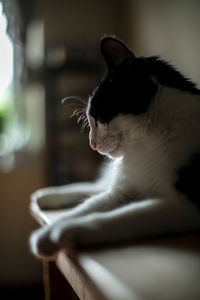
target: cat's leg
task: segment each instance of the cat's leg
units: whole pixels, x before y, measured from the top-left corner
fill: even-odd
[[[60,227],[61,224],[67,224],[71,222],[78,222],[79,218],[86,216],[89,218],[93,216],[96,213],[102,213],[111,210],[115,209],[121,206],[123,201],[123,195],[117,197],[116,194],[109,192],[103,192],[93,196],[87,199],[82,203],[66,212],[65,216],[60,219],[56,221],[51,225],[46,226],[34,232],[31,237],[30,242],[33,253],[39,256],[48,256],[52,253],[55,253],[59,248],[52,241],[50,237],[53,228]]]
[[[80,246],[85,246],[97,244],[118,242],[121,241],[129,241],[134,239],[174,233],[182,233],[192,231],[200,230],[200,214],[196,207],[186,201],[181,202],[167,201],[157,199],[153,200],[146,200],[130,204],[120,208],[103,213],[96,213],[71,219],[65,218],[55,223],[47,229],[41,229],[32,236],[31,245],[34,253],[39,256],[48,257],[53,256],[58,250],[66,248],[71,245]]]
[[[200,230],[200,213],[193,204],[187,201],[175,202],[156,199],[152,199],[130,204],[120,208],[102,213],[96,213],[68,221],[63,219],[58,226],[52,227],[50,238],[57,244],[64,245],[68,243],[72,243],[83,246],[87,245],[120,241],[127,241],[135,239],[173,233],[182,233],[196,230]]]
[[[31,201],[42,209],[70,208],[77,205],[83,201],[85,199],[91,196],[99,193],[103,191],[105,187],[101,184],[97,183],[80,183],[70,184],[65,186],[53,187],[49,187],[37,190],[36,192],[31,195]]]

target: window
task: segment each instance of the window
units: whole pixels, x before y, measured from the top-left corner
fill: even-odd
[[[19,124],[15,107],[13,88],[13,45],[6,32],[7,22],[6,18],[2,12],[2,6],[0,2],[0,67],[1,65],[0,72],[0,169],[6,171],[10,170],[14,166],[15,162],[15,152],[24,146],[28,139],[28,132]]]

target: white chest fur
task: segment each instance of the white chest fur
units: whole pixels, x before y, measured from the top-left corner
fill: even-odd
[[[147,116],[136,117],[129,120],[129,125],[131,129],[126,137],[123,160],[121,161],[121,165],[118,169],[118,178],[122,189],[131,191],[136,189],[141,195],[156,196],[167,195],[175,193],[174,186],[173,186],[176,179],[176,171],[194,154],[200,151],[200,140],[196,137],[200,136],[200,101],[199,96],[169,88],[163,88],[159,93],[148,113]],[[125,121],[121,117],[121,123],[124,127]]]

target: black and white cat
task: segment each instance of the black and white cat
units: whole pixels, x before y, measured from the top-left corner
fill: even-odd
[[[65,216],[54,223],[40,229],[33,233],[30,240],[32,250],[38,257],[53,258],[60,249],[66,249],[71,246],[85,246],[104,243],[110,243],[166,234],[172,234],[183,233],[200,230],[200,181],[199,173],[200,167],[200,92],[195,85],[185,78],[176,70],[158,57],[136,57],[124,43],[113,37],[104,37],[101,41],[101,51],[109,70],[105,77],[89,98],[86,113],[89,123],[90,131],[89,138],[92,149],[111,158],[110,166],[105,170],[103,177],[94,183],[82,183],[65,186],[42,189],[33,194],[32,199],[41,209],[68,208],[73,206]]]

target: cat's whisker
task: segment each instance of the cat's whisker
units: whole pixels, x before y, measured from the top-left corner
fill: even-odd
[[[78,108],[75,109],[69,118],[78,117],[77,123],[78,125],[81,121],[85,121],[86,115],[86,109],[88,102],[89,101],[85,98],[80,96],[69,96],[63,99],[62,99],[61,103],[65,105],[78,105]],[[78,104],[77,102],[78,100]],[[69,101],[71,102],[68,102]],[[85,129],[85,126],[84,127]]]
[[[77,123],[81,122],[82,120],[81,132],[83,132],[86,127],[89,127],[89,122],[87,116],[84,114],[82,114],[79,118]]]
[[[85,128],[89,128],[89,123],[83,123],[81,127],[81,132],[83,133]]]
[[[81,121],[82,122],[81,131],[82,132],[89,124],[88,119],[86,113],[86,107],[81,106],[80,108],[75,109],[70,117],[70,118],[77,117],[78,117],[77,122],[78,125]]]
[[[77,100],[83,104],[84,104],[85,108],[87,106],[88,102],[89,101],[85,98],[80,96],[70,96],[66,97],[61,100],[61,103],[65,105],[66,103],[67,105],[69,100],[71,101],[75,100],[76,102]]]
[[[83,122],[83,126],[84,128],[89,127],[89,123],[87,118],[87,116]]]
[[[86,116],[83,114],[78,118],[77,123],[78,124],[82,121],[84,121]]]
[[[85,112],[85,109],[79,108],[75,110],[74,111],[70,117],[71,117],[71,118],[75,116],[79,116],[81,114],[82,116]]]

